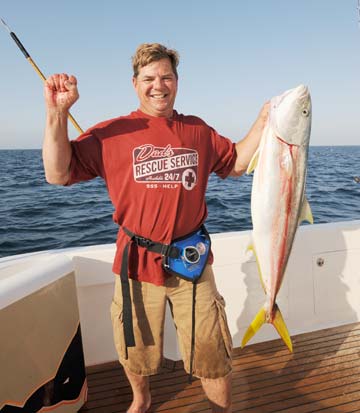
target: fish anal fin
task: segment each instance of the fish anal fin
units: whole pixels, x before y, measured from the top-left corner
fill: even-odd
[[[304,221],[306,221],[313,225],[314,221],[310,205],[305,196],[303,202],[302,207],[299,218],[299,224]]]
[[[258,146],[258,148],[251,159],[247,168],[246,174],[249,174],[254,171],[258,163],[260,149]]]
[[[266,311],[264,307],[262,307],[253,320],[245,333],[243,338],[242,340],[241,347],[243,348],[247,343],[256,333],[266,321]]]
[[[291,338],[284,320],[280,310],[278,306],[276,304],[274,309],[275,313],[273,319],[271,322],[274,326],[281,338],[288,348],[290,352],[293,352],[293,348]]]
[[[252,243],[247,247],[246,251],[252,251],[255,257],[256,262],[257,266],[257,268],[259,275],[262,287],[263,287],[265,293],[266,293],[266,289],[262,274],[260,264],[257,255],[255,247]]]

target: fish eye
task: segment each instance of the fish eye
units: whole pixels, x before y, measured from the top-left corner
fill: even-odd
[[[302,111],[302,115],[306,117],[309,116],[309,110],[307,109],[303,109]]]

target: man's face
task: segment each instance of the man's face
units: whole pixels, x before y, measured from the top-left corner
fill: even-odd
[[[158,61],[153,62],[141,68],[137,77],[133,79],[133,84],[137,93],[140,103],[140,110],[148,115],[158,117],[166,117],[168,118],[172,116],[175,99],[177,92],[177,80],[172,68],[170,60],[165,58]]]

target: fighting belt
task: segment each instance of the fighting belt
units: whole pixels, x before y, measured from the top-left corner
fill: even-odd
[[[120,274],[122,286],[124,332],[126,348],[135,346],[135,341],[133,329],[132,312],[130,290],[128,275],[128,266],[129,248],[132,242],[139,247],[145,248],[149,251],[163,255],[163,260],[162,265],[166,272],[180,277],[193,283],[192,318],[192,333],[191,346],[190,369],[190,382],[192,377],[192,370],[195,342],[195,307],[196,285],[202,274],[206,266],[210,252],[211,244],[210,236],[203,224],[199,229],[183,237],[176,239],[169,244],[165,244],[159,243],[135,234],[128,229],[123,227],[124,232],[131,238],[124,249]]]

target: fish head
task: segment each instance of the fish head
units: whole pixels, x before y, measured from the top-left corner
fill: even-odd
[[[271,99],[270,108],[270,120],[271,126],[277,138],[278,138],[290,145],[307,146],[310,138],[312,110],[310,94],[308,88],[302,84],[297,87],[289,90],[278,96]]]

